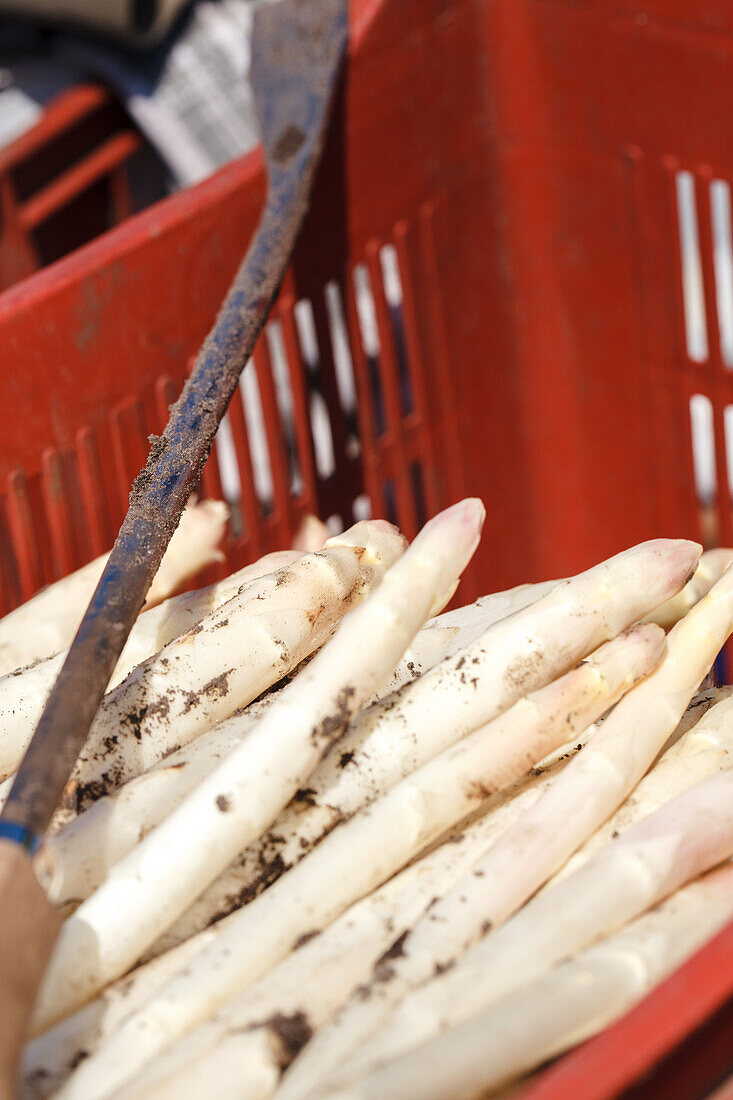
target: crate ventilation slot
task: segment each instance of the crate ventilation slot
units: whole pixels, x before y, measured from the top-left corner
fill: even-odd
[[[320,514],[334,532],[375,514],[399,524],[411,538],[437,502],[431,437],[427,429],[425,327],[418,318],[415,279],[424,263],[419,230],[400,222],[395,228],[394,243],[373,239],[364,249],[362,262],[296,299],[286,283],[227,411],[201,479],[200,495],[224,497],[231,508],[229,569],[290,541],[305,512]],[[38,472],[13,471],[0,499],[0,614],[110,546],[126,508],[129,489],[149,450],[148,435],[162,431],[185,374],[193,368],[193,356],[181,371],[155,377],[145,391],[112,407],[102,423],[80,426],[71,449],[49,448]]]
[[[690,398],[690,413],[693,449],[693,463],[696,493],[699,501],[706,506],[712,506],[716,500],[717,488],[713,410],[713,404],[707,396],[697,393]]]
[[[690,172],[682,171],[676,174],[676,188],[678,220],[686,343],[688,356],[694,362],[705,362],[708,357],[708,343],[698,223],[695,202],[694,180]]]
[[[710,187],[711,216],[713,236],[713,257],[716,295],[717,320],[720,339],[720,350],[724,366],[729,370],[733,369],[733,249],[731,229],[731,190],[728,181],[712,180]]]
[[[280,303],[264,334],[266,355],[262,355],[262,339],[217,436],[216,456],[222,492],[233,511],[233,535],[247,537],[248,523],[242,499],[247,478],[251,477],[257,514],[271,521],[294,501],[302,501],[304,510],[318,510],[328,515],[328,485],[346,465],[355,466],[363,454],[363,435],[369,435],[371,445],[385,444],[416,411],[405,332],[403,285],[395,246],[372,245],[366,262],[356,266],[351,274],[357,321],[351,327],[341,283],[331,279],[319,293],[291,304]],[[376,512],[356,473],[350,515],[340,509],[329,514],[329,529],[336,530]],[[401,472],[413,494],[418,522],[426,515],[423,464],[416,458]],[[386,478],[376,510],[396,522],[401,518],[394,478]],[[299,378],[307,415],[308,439],[299,438],[296,384]],[[363,376],[361,397],[370,409],[360,409],[357,374],[360,367]],[[276,486],[278,468],[286,473],[287,486]],[[354,340],[358,345],[359,366],[354,367]],[[269,411],[266,406],[263,384],[269,395]]]
[[[706,363],[711,357],[710,343],[715,337],[713,329],[717,329],[717,347],[711,358],[719,357],[726,370],[733,370],[733,249],[731,227],[731,196],[729,182],[719,179],[706,179],[685,170],[675,173],[675,185],[687,358],[696,363]],[[706,257],[709,257],[709,269],[706,274]]]

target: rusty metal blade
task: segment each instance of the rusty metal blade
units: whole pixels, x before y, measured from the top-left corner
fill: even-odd
[[[306,170],[314,163],[320,131],[319,120],[322,114],[324,98],[330,95],[336,59],[344,49],[346,34],[346,6],[343,0],[283,0],[283,3],[261,7],[256,15],[258,38],[253,44],[251,71],[262,140],[273,190],[279,190],[288,175]],[[287,19],[282,21],[281,14],[286,7]]]
[[[168,423],[162,436],[154,440],[147,463],[132,488],[129,508],[106,567],[55,684],[0,817],[0,835],[32,848],[48,825],[91,726],[116,663],[190,493],[207,458],[219,424],[271,306],[304,217],[346,39],[346,0],[285,0],[257,11],[253,33],[252,83],[261,117],[269,181],[267,200],[258,229]]]

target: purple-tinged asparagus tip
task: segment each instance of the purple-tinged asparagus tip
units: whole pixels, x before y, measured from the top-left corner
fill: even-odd
[[[644,623],[631,626],[603,645],[591,656],[591,661],[603,668],[606,679],[614,683],[625,681],[630,684],[635,683],[649,675],[660,663],[666,651],[666,635],[662,628],[654,624]]]
[[[656,539],[641,544],[636,548],[644,561],[644,574],[649,576],[649,592],[657,596],[660,603],[677,594],[693,576],[698,564],[702,550],[700,545],[689,540]]]
[[[457,539],[473,552],[478,544],[485,517],[485,508],[480,498],[465,498],[439,513],[428,523],[424,529],[434,531],[443,527],[450,528],[452,537]]]

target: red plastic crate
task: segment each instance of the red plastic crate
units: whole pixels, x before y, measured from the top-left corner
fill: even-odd
[[[164,193],[163,168],[153,150],[145,143],[124,110],[104,87],[89,84],[69,88],[49,104],[35,125],[0,151],[0,289],[4,289],[96,237]]]
[[[236,394],[227,418],[240,475],[239,524],[229,545],[229,566],[286,542],[306,510],[351,521],[365,506],[397,520],[411,536],[422,518],[467,492],[484,497],[488,514],[481,548],[461,595],[574,572],[641,539],[664,534],[733,543],[725,411],[733,405],[727,276],[712,233],[733,177],[733,8],[724,0],[385,0],[353,0],[349,64],[310,213],[255,364],[268,448],[266,492],[257,481],[242,395]],[[0,296],[4,399],[0,412],[0,612],[109,546],[124,513],[128,487],[146,455],[148,433],[157,432],[255,227],[264,189],[261,157],[255,152],[197,187],[157,205]],[[554,1067],[536,1087],[536,1096],[704,1096],[733,1065],[733,973],[730,928],[624,1021]],[[713,423],[705,500],[695,490],[690,399]],[[693,1028],[685,1063],[687,1092],[660,1091],[656,1065],[670,1088],[669,1054]],[[376,338],[359,323],[354,273],[370,285]],[[402,302],[390,293],[382,261],[396,256]],[[327,424],[333,462],[314,447],[314,420]],[[216,456],[204,474],[203,492],[221,495]],[[299,323],[311,311],[317,351]],[[340,303],[346,330],[334,321],[333,302]],[[691,246],[682,225],[697,225]]]

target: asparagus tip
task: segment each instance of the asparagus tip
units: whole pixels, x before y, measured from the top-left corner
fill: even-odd
[[[666,539],[660,538],[643,543],[637,548],[641,553],[642,561],[646,561],[649,571],[649,585],[659,597],[660,603],[678,593],[692,577],[697,567],[703,548],[696,542],[680,539]]]
[[[667,647],[665,631],[660,627],[650,623],[637,623],[624,631],[601,647],[590,660],[602,666],[606,678],[613,682],[635,683],[649,675],[660,664]]]
[[[439,513],[426,527],[451,524],[458,536],[463,538],[475,547],[478,543],[486,513],[483,503],[479,498],[465,498]]]

